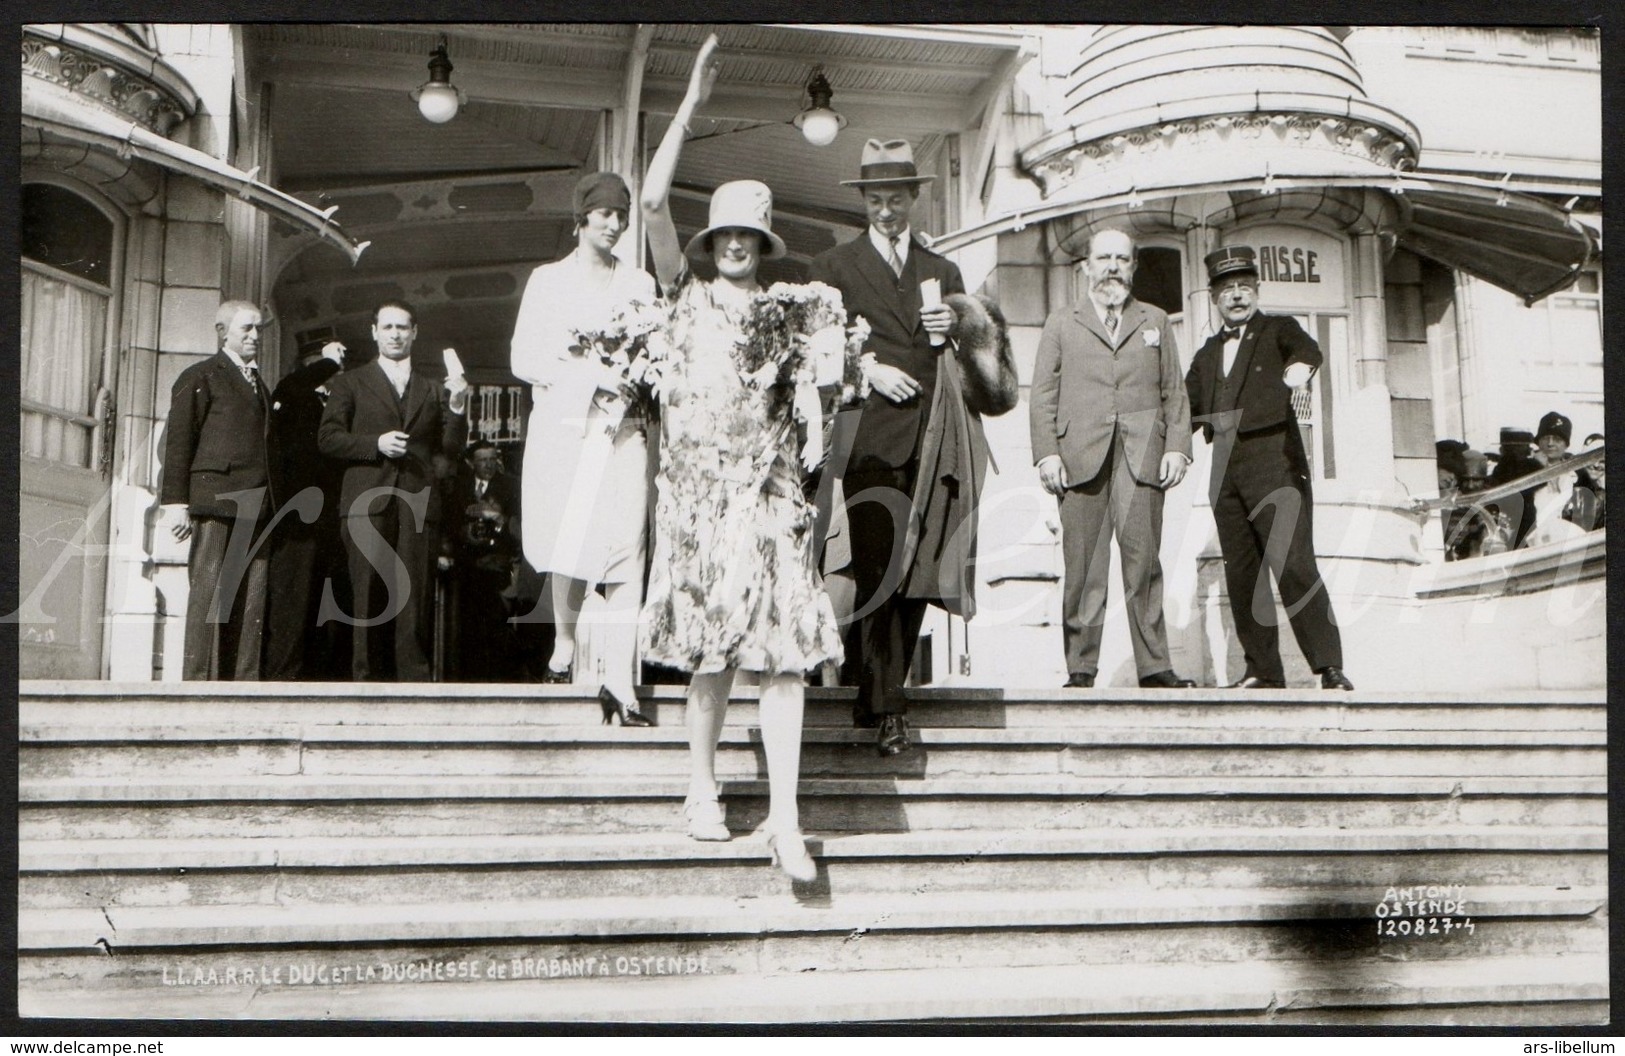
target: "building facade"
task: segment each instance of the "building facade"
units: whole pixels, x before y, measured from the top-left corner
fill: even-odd
[[[1223,242],[1255,245],[1263,262],[1263,308],[1296,315],[1328,355],[1298,412],[1315,477],[1317,545],[1361,688],[1473,689],[1476,678],[1555,688],[1603,684],[1602,539],[1467,571],[1443,566],[1437,521],[1413,506],[1436,493],[1434,442],[1453,437],[1487,450],[1503,425],[1530,428],[1549,409],[1573,418],[1576,441],[1602,429],[1600,40],[1591,30],[1276,26],[730,26],[720,27],[726,64],[679,171],[674,211],[683,236],[702,226],[710,189],[731,178],[763,178],[791,253],[763,278],[801,279],[812,256],[861,232],[862,208],[848,188],[865,137],[908,136],[931,183],[916,225],[1004,307],[1026,385],[1044,316],[1079,297],[1073,264],[1094,230],[1125,227],[1141,244],[1138,295],[1169,312],[1185,362],[1213,329],[1201,257]],[[214,346],[213,307],[227,296],[268,304],[275,321],[264,369],[279,377],[311,335],[334,334],[365,358],[370,307],[388,296],[418,304],[422,348],[457,347],[480,390],[472,430],[522,455],[523,393],[506,370],[506,345],[528,270],[569,247],[569,187],[583,170],[613,168],[634,183],[669,119],[706,26],[398,25],[32,25],[23,31],[23,278],[20,659],[24,678],[175,679],[186,600],[185,549],[154,534],[161,430],[174,377]],[[999,470],[983,499],[981,614],[969,625],[942,617],[929,626],[920,680],[994,685],[1060,684],[1059,522],[1032,469],[1024,407],[987,424]],[[1237,677],[1200,445],[1189,481],[1169,495],[1163,544],[1174,667],[1212,685]],[[449,52],[463,108],[443,125],[426,122],[410,97],[438,43]],[[847,124],[831,146],[812,146],[792,124],[819,67]],[[1102,683],[1132,684],[1126,635],[1110,615]],[[1543,560],[1551,575],[1536,592],[1505,589]]]

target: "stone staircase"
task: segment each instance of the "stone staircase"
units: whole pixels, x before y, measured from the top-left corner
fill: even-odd
[[[738,690],[719,756],[732,843],[696,844],[679,832],[687,765],[680,689],[652,690],[658,729],[599,726],[597,705],[570,687],[32,683],[20,685],[19,1003],[22,1015],[136,1018],[363,1018],[645,1022],[1003,1021],[1140,1023],[1557,1025],[1608,1021],[1606,704],[1603,693],[1521,694],[1470,701],[1374,693],[916,690],[921,750],[887,761],[849,723],[850,691],[809,690],[801,811],[821,875],[795,886],[770,867],[761,835],[767,793],[753,689]],[[1391,887],[1463,901],[1437,933],[1389,936],[1376,908]]]

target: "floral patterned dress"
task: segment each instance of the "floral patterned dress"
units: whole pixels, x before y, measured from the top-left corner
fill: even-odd
[[[737,352],[743,335],[744,312],[719,304],[710,285],[685,275],[672,291],[672,320],[660,388],[661,444],[656,482],[655,545],[643,621],[645,659],[697,674],[735,668],[772,674],[802,672],[842,655],[841,637],[831,604],[816,574],[812,550],[814,511],[803,495],[797,437],[789,386],[774,383],[786,365],[783,357],[747,374]],[[798,381],[812,376],[801,356],[792,367]]]

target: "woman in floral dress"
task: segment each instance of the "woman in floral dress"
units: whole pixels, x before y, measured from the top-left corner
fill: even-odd
[[[593,640],[603,675],[599,697],[606,719],[617,713],[624,725],[648,726],[634,693],[636,626],[645,560],[648,462],[643,420],[627,411],[620,378],[578,345],[579,332],[603,328],[628,304],[655,302],[656,288],[647,272],[618,260],[611,252],[626,228],[631,196],[623,180],[612,172],[582,176],[572,195],[578,245],[570,255],[534,270],[526,286],[511,345],[511,368],[516,377],[532,385],[533,409],[527,429],[522,486],[522,540],[525,556],[537,572],[549,574],[556,630],[555,647],[548,664],[547,682],[583,681],[576,659],[578,617],[589,589],[603,583],[606,615]]]
[[[709,94],[717,72],[715,36],[702,45],[685,97],[648,169],[642,202],[656,274],[671,298],[672,323],[660,381],[661,446],[656,488],[655,549],[644,619],[645,657],[693,673],[686,704],[692,776],[684,809],[689,835],[700,840],[728,840],[715,774],[716,749],[736,670],[760,673],[760,721],[769,774],[770,806],[765,826],[775,862],[794,880],[813,880],[817,869],[805,849],[796,802],[804,703],[803,672],[841,655],[840,635],[831,605],[814,572],[812,541],[813,511],[802,495],[803,462],[815,463],[822,442],[807,333],[770,350],[747,340],[752,314],[760,305],[756,273],[760,259],[783,255],[784,243],[771,232],[771,192],[755,180],[718,186],[710,204],[710,225],[681,248],[668,207],[668,196],[689,119]],[[706,283],[691,277],[683,255],[715,262],[719,277]],[[798,423],[810,435],[799,443]]]

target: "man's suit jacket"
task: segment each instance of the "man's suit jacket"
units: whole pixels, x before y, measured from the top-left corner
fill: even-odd
[[[377,361],[334,377],[318,433],[321,454],[345,462],[340,485],[340,516],[364,516],[369,510],[355,505],[357,497],[376,487],[393,487],[410,494],[435,486],[435,454],[455,458],[461,453],[467,430],[466,415],[453,414],[443,405],[442,388],[430,379],[413,373],[401,399]],[[378,436],[400,429],[409,435],[406,453],[398,458],[385,458],[377,448]],[[427,516],[439,520],[439,504],[431,496]]]
[[[898,405],[872,391],[863,405],[851,456],[853,464],[873,457],[892,467],[903,466],[917,456],[926,428],[942,347],[933,347],[920,321],[920,282],[934,278],[940,282],[942,296],[966,292],[958,266],[916,243],[911,245],[902,275],[897,277],[875,248],[866,230],[855,239],[825,252],[812,261],[808,278],[838,288],[849,316],[864,316],[872,331],[864,350],[875,355],[877,362],[902,369],[922,385],[923,396]]]
[[[1211,336],[1196,353],[1186,379],[1194,428],[1200,428],[1211,443],[1216,424],[1225,424],[1226,417],[1235,423],[1231,432],[1249,433],[1296,421],[1291,389],[1282,378],[1287,365],[1302,362],[1318,369],[1324,359],[1318,345],[1292,317],[1269,315],[1259,312],[1247,322],[1227,385],[1223,383],[1223,332]],[[1225,413],[1240,410],[1239,418]]]
[[[272,424],[278,456],[273,466],[279,498],[287,502],[304,489],[313,485],[323,490],[323,519],[336,516],[338,466],[320,453],[317,434],[324,412],[324,398],[319,389],[328,384],[341,367],[335,361],[323,358],[292,371],[278,383],[272,395]]]
[[[263,385],[253,387],[223,350],[181,372],[174,384],[167,422],[161,504],[187,504],[192,515],[230,519],[237,517],[237,504],[220,496],[235,491],[272,487],[271,470],[275,459],[274,440],[271,432],[269,400]],[[267,494],[259,510],[262,523],[275,509],[274,496]]]
[[[473,561],[482,558],[496,558],[508,564],[519,552],[518,518],[520,513],[521,491],[519,481],[505,472],[500,472],[489,481],[483,500],[499,510],[503,518],[502,527],[498,530],[469,516],[469,508],[482,501],[475,496],[476,476],[471,468],[465,465],[460,467],[454,482],[446,489],[443,525],[445,529],[444,552],[451,557]]]
[[[1162,309],[1131,299],[1123,305],[1115,342],[1109,336],[1092,300],[1085,298],[1075,306],[1054,311],[1046,321],[1037,353],[1030,396],[1031,439],[1035,464],[1050,455],[1060,455],[1068,488],[1093,480],[1105,466],[1115,434],[1124,447],[1129,468],[1137,482],[1155,485],[1161,478],[1161,458],[1169,451],[1191,456],[1189,409],[1175,337]]]

